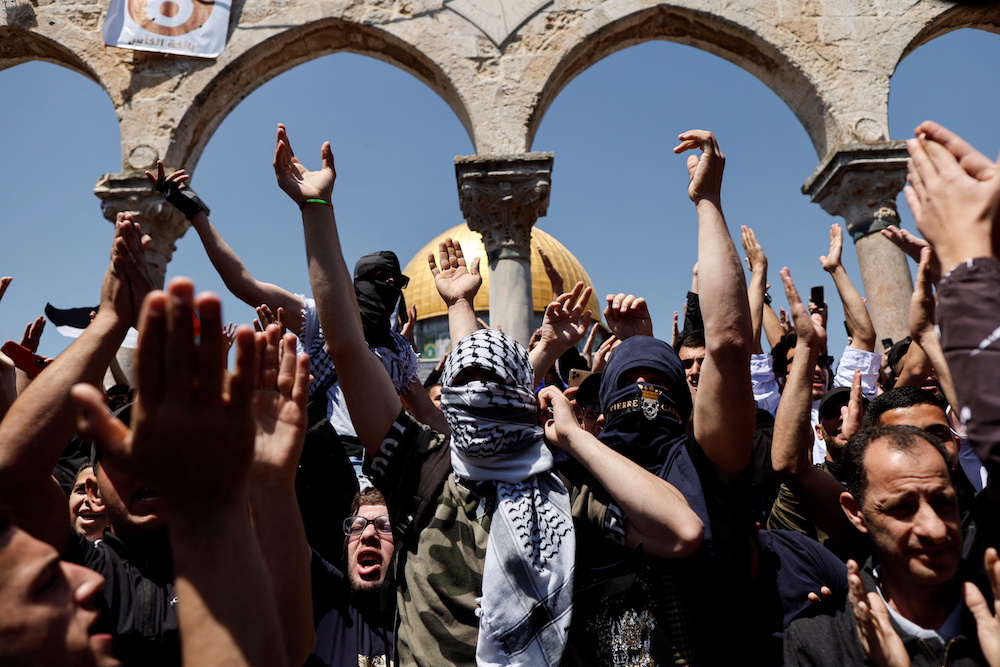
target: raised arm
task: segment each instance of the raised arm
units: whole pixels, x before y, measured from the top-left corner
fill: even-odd
[[[536,386],[541,382],[545,375],[559,357],[582,339],[590,323],[591,313],[586,307],[592,293],[592,288],[578,281],[571,292],[562,294],[547,306],[539,332],[539,342],[530,350],[529,355],[534,372],[534,381]]]
[[[255,308],[266,303],[274,313],[281,307],[286,311],[286,326],[296,334],[300,331],[303,323],[301,316],[301,300],[292,293],[277,285],[256,280],[239,257],[209,220],[209,210],[186,183],[191,178],[183,169],[166,176],[162,162],[157,161],[157,176],[147,171],[146,175],[156,189],[164,195],[165,199],[185,215],[195,229],[213,266],[232,294],[251,307]]]
[[[938,312],[942,346],[953,377],[961,414],[969,437],[991,474],[991,484],[1000,471],[1000,401],[995,388],[1000,359],[995,333],[1000,304],[1000,266],[995,255],[1000,227],[1000,166],[976,150],[957,135],[936,123],[927,121],[916,128],[917,138],[907,142],[911,157],[906,198],[921,234],[932,246],[940,262],[943,277],[940,284]]]
[[[235,369],[227,385],[224,381],[225,358],[220,301],[215,295],[204,294],[195,299],[193,283],[181,277],[171,282],[167,292],[152,292],[143,309],[138,355],[138,399],[132,411],[132,429],[110,416],[100,391],[89,385],[75,385],[72,395],[80,410],[79,431],[100,444],[104,456],[155,485],[169,507],[169,533],[177,598],[182,602],[177,609],[184,665],[280,666],[288,664],[273,593],[249,515],[250,476],[254,453],[254,395],[259,379],[253,331],[247,326],[237,332]],[[195,310],[202,326],[200,345],[195,346],[193,324]]]
[[[600,482],[623,511],[626,517],[625,534],[626,545],[632,547],[642,545],[645,553],[658,557],[677,558],[692,554],[701,545],[704,529],[702,522],[679,491],[666,481],[654,475],[602,443],[593,435],[580,427],[574,415],[569,400],[555,387],[547,387],[538,394],[542,411],[551,407],[553,417],[545,424],[545,434],[548,441],[562,449],[579,462]]]
[[[864,301],[847,274],[841,262],[841,257],[843,242],[843,231],[839,224],[833,223],[830,229],[830,246],[828,254],[819,258],[824,270],[831,274],[843,305],[846,321],[851,333],[851,343],[850,347],[871,352],[875,350],[876,332]]]
[[[435,262],[434,253],[428,253],[427,260],[438,291],[448,308],[449,333],[453,345],[478,328],[474,307],[474,299],[482,284],[482,277],[479,271],[480,257],[474,257],[469,263],[465,257],[460,244],[447,237],[439,246],[439,261]]]
[[[138,312],[139,305],[151,285],[142,252],[139,229],[129,214],[119,214],[111,251],[111,263],[104,277],[99,312],[84,332],[31,383],[0,424],[0,500],[15,518],[17,524],[34,536],[61,551],[69,535],[66,511],[66,497],[50,474],[61,452],[74,432],[75,414],[70,397],[70,389],[75,383],[85,382],[99,386],[104,373]]]
[[[310,280],[328,351],[338,371],[339,380],[359,439],[369,454],[374,455],[401,409],[400,400],[390,379],[379,359],[371,353],[365,340],[352,276],[344,260],[331,201],[335,181],[334,158],[329,142],[325,142],[321,149],[322,167],[315,171],[308,170],[295,156],[289,144],[285,126],[278,125],[274,165],[278,185],[301,209]]]
[[[706,341],[706,357],[701,370],[697,399],[694,406],[694,433],[697,441],[725,479],[732,480],[741,474],[749,463],[755,420],[755,408],[749,374],[752,335],[749,308],[742,266],[726,225],[721,206],[721,187],[725,160],[713,135],[708,131],[695,130],[679,135],[681,143],[673,150],[677,153],[698,148],[702,156],[689,156],[686,162],[690,179],[688,193],[696,207],[699,225],[698,246],[699,294]]]
[[[295,482],[308,424],[307,403],[309,396],[309,360],[306,354],[296,356],[296,337],[292,334],[282,334],[278,324],[271,324],[259,335],[258,348],[263,347],[259,377],[253,403],[253,410],[256,427],[252,476],[254,492],[249,496],[254,528],[274,592],[289,665],[302,665],[315,645],[310,573],[311,554],[296,494]]]
[[[746,261],[751,272],[751,278],[747,291],[748,300],[751,319],[751,330],[753,335],[752,346],[752,354],[762,354],[761,336],[765,307],[765,295],[767,288],[767,258],[752,229],[744,225],[741,229],[742,245],[746,254]]]
[[[822,327],[811,318],[803,305],[787,268],[782,268],[781,273],[796,329],[797,338],[794,361],[787,376],[781,401],[778,406],[774,427],[771,452],[772,466],[800,502],[807,517],[829,534],[839,534],[838,530],[853,530],[840,507],[839,497],[844,488],[830,475],[812,466],[811,450],[814,439],[811,426],[812,384],[814,368],[826,341],[826,334]]]

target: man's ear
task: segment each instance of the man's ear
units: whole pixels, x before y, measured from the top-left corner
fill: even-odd
[[[859,532],[868,534],[868,530],[862,513],[860,505],[851,493],[845,491],[840,496],[840,504],[847,517]]]
[[[821,424],[818,423],[814,425],[815,434],[819,438],[825,441],[825,437],[826,435],[824,430]]]
[[[104,505],[100,495],[96,479],[93,477],[89,477],[85,482],[85,486],[87,494],[88,503],[94,511],[104,511]]]

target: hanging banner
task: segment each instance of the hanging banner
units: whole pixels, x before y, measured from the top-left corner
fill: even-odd
[[[209,58],[214,58],[221,54],[224,48],[229,24],[230,4],[211,0],[112,0],[103,27],[103,38],[107,45],[131,49]]]

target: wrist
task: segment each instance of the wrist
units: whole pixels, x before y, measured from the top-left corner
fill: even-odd
[[[322,206],[332,207],[332,203],[330,202],[328,197],[311,197],[305,199],[299,203],[299,207],[300,211],[305,209],[307,205]]]

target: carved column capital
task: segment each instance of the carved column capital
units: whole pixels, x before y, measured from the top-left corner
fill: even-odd
[[[536,152],[512,156],[497,155],[456,157],[456,175],[458,183],[460,207],[469,227],[482,235],[491,266],[499,259],[511,257],[522,259],[530,257],[531,229],[538,218],[546,214],[550,191],[553,154]]]
[[[154,281],[162,287],[167,266],[176,248],[175,243],[186,231],[190,225],[183,215],[166,202],[160,194],[153,189],[145,175],[115,174],[106,174],[97,181],[94,192],[101,201],[102,213],[108,221],[115,222],[118,212],[132,212],[144,231],[152,237],[151,247],[147,248],[146,256]]]
[[[869,311],[879,337],[889,337],[898,340],[908,335],[908,309],[912,286],[907,260],[901,251],[878,233],[890,225],[900,225],[895,200],[905,183],[908,154],[903,141],[845,146],[830,154],[817,168],[801,190],[830,214],[842,216],[854,241]]]
[[[895,202],[897,196],[905,184],[908,155],[904,141],[893,141],[845,146],[829,155],[817,168],[802,187],[802,191],[831,215],[842,216],[855,242],[890,226],[900,224]]]

